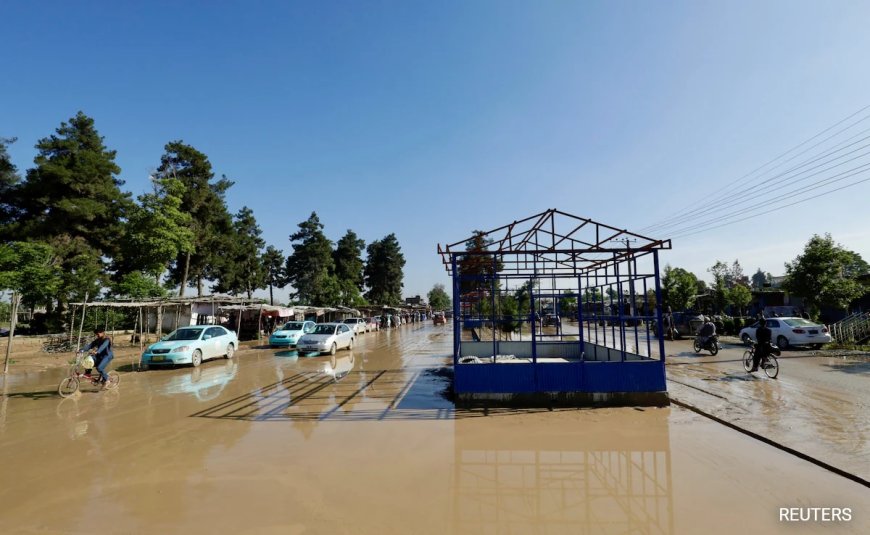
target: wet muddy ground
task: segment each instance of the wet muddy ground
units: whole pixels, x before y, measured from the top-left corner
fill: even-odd
[[[55,393],[63,369],[11,376],[0,405],[0,525],[3,533],[605,533],[870,533],[869,489],[679,407],[566,410],[455,410],[445,395],[450,379],[442,368],[451,349],[451,328],[426,324],[364,335],[352,352],[340,351],[334,358],[267,349],[243,349],[234,360],[209,361],[200,367],[123,373],[118,391],[90,392],[62,401]],[[779,522],[779,507],[851,507],[851,522],[792,524]],[[684,383],[696,372],[676,372],[673,364],[667,370]]]

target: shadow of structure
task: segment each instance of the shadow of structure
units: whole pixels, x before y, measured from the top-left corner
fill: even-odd
[[[548,409],[520,409],[479,407],[472,409],[457,409],[451,399],[451,376],[442,369],[408,367],[401,369],[371,370],[352,370],[341,375],[322,371],[302,371],[238,397],[227,400],[191,415],[193,417],[232,420],[261,421],[368,421],[391,420],[443,420],[498,416],[549,411]]]
[[[670,449],[667,431],[656,433],[637,442],[593,429],[594,437],[587,434],[566,438],[565,433],[534,425],[526,432],[507,437],[477,432],[478,423],[471,421],[457,421],[455,427],[455,460],[451,476],[451,489],[453,497],[451,520],[453,533],[674,533],[674,521]]]

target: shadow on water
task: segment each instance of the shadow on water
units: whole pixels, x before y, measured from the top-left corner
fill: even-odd
[[[299,351],[295,350],[285,350],[274,352],[274,356],[278,357],[287,358],[299,358]]]

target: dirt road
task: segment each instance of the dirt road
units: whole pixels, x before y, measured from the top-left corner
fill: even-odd
[[[18,375],[2,384],[5,394],[0,405],[0,523],[3,533],[503,533],[806,533],[867,533],[870,529],[868,489],[683,409],[514,410],[456,411],[443,394],[449,382],[439,370],[451,348],[451,329],[445,326],[415,325],[363,336],[352,352],[342,351],[334,358],[263,349],[242,350],[235,359],[206,362],[202,367],[123,373],[120,389],[60,400],[54,392],[63,370]],[[780,522],[780,507],[850,507],[851,521],[798,524]]]

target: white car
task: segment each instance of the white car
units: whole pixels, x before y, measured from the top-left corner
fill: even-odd
[[[832,338],[826,326],[817,324],[800,317],[777,317],[765,319],[767,326],[771,331],[771,340],[782,350],[786,349],[791,345],[808,345],[816,349],[820,348],[824,344],[832,342]],[[755,333],[760,323],[756,323],[741,330],[739,334],[742,341],[747,344],[755,341]]]
[[[322,323],[316,325],[312,333],[306,334],[297,341],[297,349],[300,353],[311,352],[327,353],[334,355],[339,348],[343,348],[352,349],[355,339],[355,334],[353,329],[345,323]]]
[[[342,321],[354,330],[355,335],[363,334],[367,332],[368,328],[366,321],[362,318],[349,318]]]

